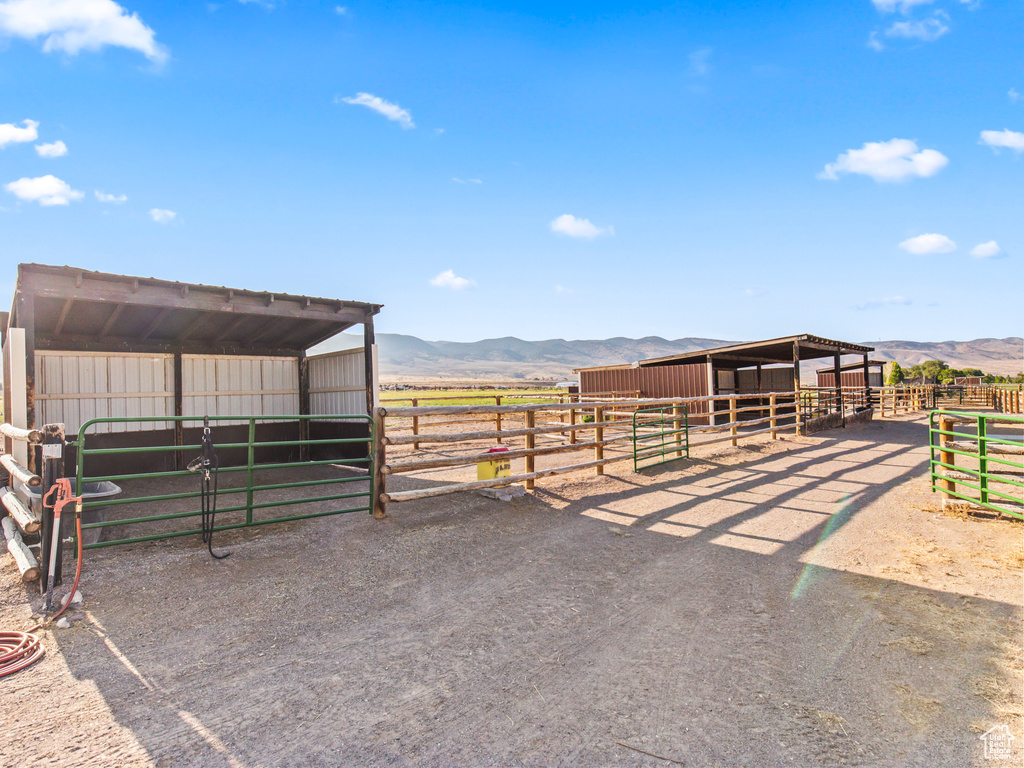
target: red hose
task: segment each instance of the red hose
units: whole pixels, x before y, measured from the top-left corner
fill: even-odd
[[[17,631],[0,631],[0,678],[13,674],[33,664],[44,655],[44,649],[39,638],[32,634],[58,618],[71,605],[78,586],[81,574],[83,553],[81,519],[80,514],[76,514],[77,561],[75,579],[67,600],[59,611],[27,632]]]

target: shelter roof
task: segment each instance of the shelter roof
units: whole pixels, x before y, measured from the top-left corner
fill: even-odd
[[[20,264],[10,320],[11,327],[34,327],[35,349],[119,351],[174,351],[227,354],[283,354],[301,352],[357,324],[371,322],[382,305],[264,291],[256,291],[98,272],[67,266]]]
[[[836,354],[864,354],[873,352],[874,348],[852,343],[833,340],[808,334],[803,334],[762,341],[750,342],[688,352],[663,357],[644,359],[632,364],[577,369],[577,372],[612,368],[649,367],[705,362],[710,356],[718,366],[739,368],[759,364],[793,364],[795,352],[798,360],[805,360],[832,357]]]

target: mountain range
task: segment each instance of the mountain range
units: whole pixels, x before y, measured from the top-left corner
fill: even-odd
[[[601,340],[556,340],[530,341],[508,337],[471,342],[427,341],[411,335],[380,333],[376,337],[381,380],[386,383],[433,379],[464,381],[570,380],[575,378],[571,372],[574,368],[629,363],[637,360],[729,345],[735,341],[691,337],[670,340],[655,336],[634,339],[619,337]],[[953,368],[979,368],[988,373],[1013,375],[1022,371],[1022,337],[1009,337],[1004,339],[986,338],[967,341],[920,342],[899,340],[860,342],[875,349],[871,359],[898,362],[905,367],[933,359],[943,360]],[[310,352],[315,354],[361,345],[361,337],[342,333]]]

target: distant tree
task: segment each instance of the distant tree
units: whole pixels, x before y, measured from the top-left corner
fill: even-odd
[[[944,361],[938,360],[928,360],[923,363],[922,366],[923,375],[928,379],[937,380],[941,371],[948,369],[948,365]]]
[[[893,361],[887,381],[887,386],[898,386],[904,381],[905,375],[903,369],[897,361]]]
[[[915,364],[908,369],[905,373],[905,377],[914,378],[918,378],[924,376],[924,370],[922,364]]]

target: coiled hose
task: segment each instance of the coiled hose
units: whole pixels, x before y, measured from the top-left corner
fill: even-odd
[[[13,674],[32,665],[44,655],[44,649],[40,640],[34,633],[43,628],[61,616],[71,604],[78,587],[81,574],[83,551],[80,506],[79,500],[76,512],[77,562],[74,582],[65,604],[54,615],[27,631],[0,631],[0,678]]]

